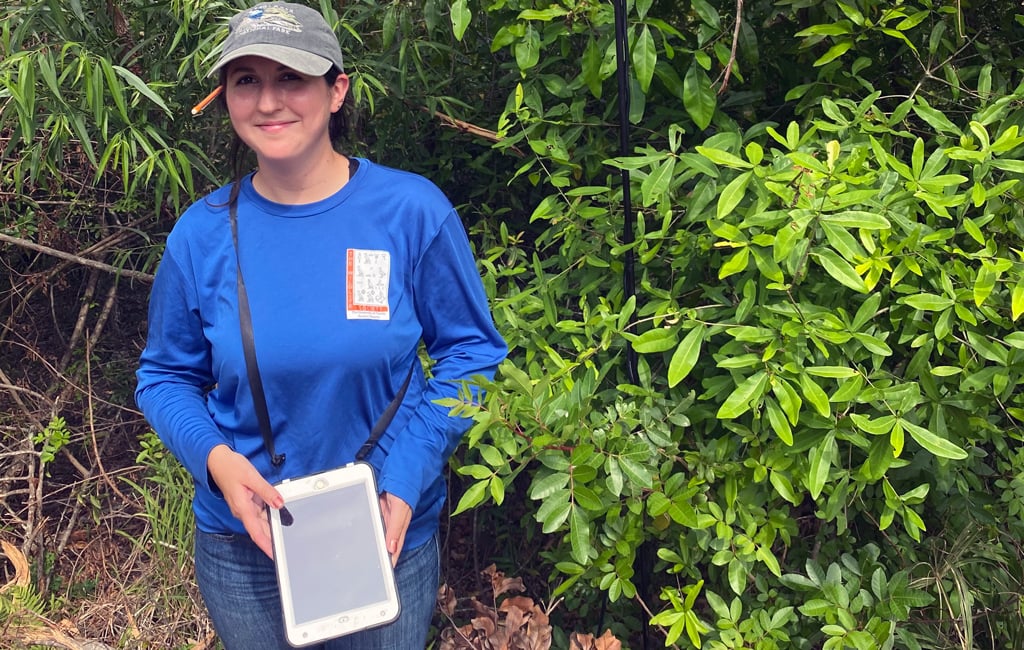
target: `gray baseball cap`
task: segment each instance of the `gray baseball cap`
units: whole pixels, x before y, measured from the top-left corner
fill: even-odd
[[[273,60],[301,73],[313,76],[325,75],[333,65],[343,71],[343,59],[337,36],[319,12],[304,5],[287,2],[263,2],[236,14],[229,22],[229,34],[224,42],[220,56],[207,76],[213,76],[227,63],[238,58],[251,55]]]

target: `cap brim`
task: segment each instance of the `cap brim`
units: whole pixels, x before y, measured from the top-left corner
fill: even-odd
[[[221,56],[211,69],[207,76],[213,76],[226,64],[241,57],[250,56],[257,56],[277,62],[300,73],[312,76],[321,76],[327,73],[333,65],[333,61],[311,53],[286,46],[267,44],[253,44],[241,47]]]

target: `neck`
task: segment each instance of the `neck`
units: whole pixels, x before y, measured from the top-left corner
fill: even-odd
[[[300,164],[290,161],[259,160],[258,170],[253,179],[253,186],[261,196],[277,203],[286,204],[299,204],[312,203],[331,196],[343,187],[349,180],[347,158],[331,149],[322,156],[316,156],[314,160],[307,160]]]

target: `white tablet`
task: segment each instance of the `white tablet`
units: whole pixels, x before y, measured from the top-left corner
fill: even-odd
[[[277,575],[281,593],[286,638],[291,645],[299,647],[391,622],[398,617],[400,606],[389,555],[386,550],[383,524],[373,472],[367,463],[355,463],[315,475],[287,480],[275,486],[284,498],[285,506],[280,510],[270,509],[271,530]]]

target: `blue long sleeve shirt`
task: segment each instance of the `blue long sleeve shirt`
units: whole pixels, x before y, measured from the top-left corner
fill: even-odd
[[[277,451],[288,459],[274,468],[259,431],[245,366],[239,326],[236,262],[227,207],[229,187],[219,189],[187,209],[170,233],[151,293],[147,341],[137,373],[136,400],[154,430],[193,476],[196,489],[193,506],[200,530],[245,533],[207,474],[206,459],[215,445],[224,444],[247,457],[270,483],[350,463],[413,367],[409,388],[390,426],[368,460],[376,470],[379,489],[398,496],[414,509],[405,547],[415,548],[435,533],[445,494],[442,468],[471,421],[454,416],[435,400],[458,396],[461,386],[478,374],[490,378],[508,350],[494,326],[466,235],[457,213],[438,188],[424,178],[360,159],[357,171],[341,190],[320,202],[300,205],[277,204],[259,196],[246,176],[238,198],[239,258],[250,302],[256,351]],[[416,354],[421,341],[433,363],[428,380]]]

